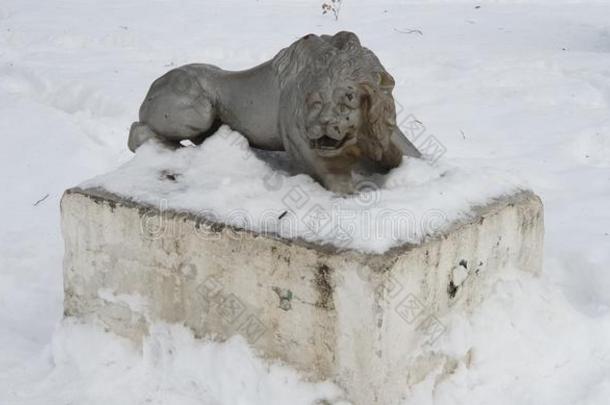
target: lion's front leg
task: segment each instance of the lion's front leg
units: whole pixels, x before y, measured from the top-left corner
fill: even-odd
[[[310,175],[326,189],[339,194],[349,194],[354,193],[356,189],[352,176],[352,170],[357,160],[352,156],[348,156],[344,155],[331,158],[319,156],[316,151],[311,149],[308,144],[304,141],[305,137],[297,136],[292,137],[285,137],[284,147],[293,161],[297,164],[302,171]]]
[[[348,174],[344,173],[325,173],[319,175],[319,180],[325,188],[336,193],[341,194],[351,194],[357,191],[355,187],[353,179],[351,173]]]
[[[309,171],[315,179],[327,189],[338,194],[350,194],[356,192],[356,189],[352,175],[352,165],[342,161],[332,160],[315,157],[308,162],[311,166]]]

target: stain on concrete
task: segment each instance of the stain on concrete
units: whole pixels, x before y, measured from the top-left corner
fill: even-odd
[[[335,310],[333,295],[334,290],[331,282],[332,278],[332,269],[325,264],[320,264],[315,275],[314,281],[319,295],[317,303],[316,301],[316,306],[324,309],[331,310]]]
[[[275,286],[271,289],[279,296],[279,308],[285,311],[288,311],[292,309],[291,302],[293,298],[293,294],[291,290],[278,287]]]
[[[450,282],[447,288],[447,292],[449,296],[449,297],[453,299],[456,296],[459,286],[456,286],[453,281],[450,281]]]

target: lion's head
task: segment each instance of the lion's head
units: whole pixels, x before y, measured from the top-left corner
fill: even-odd
[[[391,93],[394,86],[394,80],[371,51],[361,45],[355,33],[341,32],[333,36],[322,36],[308,35],[282,51],[274,61],[282,89],[280,117],[287,136],[300,136],[301,140],[287,139],[288,142],[305,143],[317,155],[324,158],[343,157],[351,154],[356,158],[363,154],[372,160],[379,161],[386,150],[396,124],[394,100]]]

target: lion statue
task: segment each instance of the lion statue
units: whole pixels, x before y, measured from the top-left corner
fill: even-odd
[[[286,151],[293,162],[329,190],[340,193],[350,193],[356,191],[352,173],[356,169],[382,173],[399,165],[403,156],[422,157],[419,152],[396,127],[395,103],[392,94],[394,80],[371,51],[361,45],[356,35],[350,32],[340,32],[333,36],[306,35],[278,53],[273,59],[246,71],[230,72],[209,64],[190,64],[172,70],[153,82],[139,111],[139,121],[132,124],[127,147],[133,151],[151,137],[176,148],[184,139],[199,144],[224,124],[243,134],[253,148],[277,151]]]

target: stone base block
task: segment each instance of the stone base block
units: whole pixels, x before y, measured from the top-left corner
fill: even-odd
[[[239,333],[268,359],[279,359],[303,371],[313,379],[332,379],[345,389],[355,405],[396,404],[407,386],[421,380],[436,367],[455,368],[458,360],[435,355],[432,349],[422,358],[421,345],[432,345],[446,331],[441,319],[448,311],[467,310],[482,300],[485,277],[508,268],[516,268],[535,273],[541,269],[543,234],[543,211],[540,199],[528,191],[498,200],[477,210],[477,215],[468,221],[454,224],[449,230],[418,245],[405,245],[381,254],[368,254],[258,234],[212,222],[192,214],[159,210],[149,206],[138,205],[98,189],[70,189],[62,198],[62,224],[65,241],[65,315],[100,321],[111,331],[138,341],[147,333],[149,325],[157,321],[185,324],[197,335],[222,340]]]

